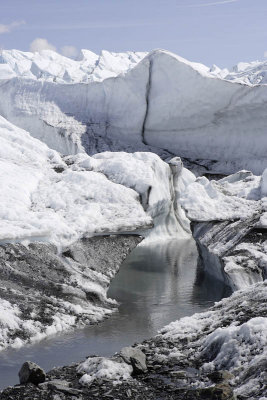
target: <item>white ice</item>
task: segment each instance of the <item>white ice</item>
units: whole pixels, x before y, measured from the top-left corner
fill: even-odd
[[[247,171],[241,171],[236,174],[227,177],[218,181],[213,180],[209,180],[205,177],[199,177],[194,182],[190,183],[182,193],[180,197],[180,203],[186,211],[188,218],[194,221],[201,221],[247,219],[257,212],[261,211],[261,189],[261,177],[254,175]]]
[[[135,190],[109,180],[103,173],[85,170],[76,166],[68,168],[58,153],[50,149],[44,144],[33,138],[26,132],[16,127],[0,117],[0,136],[1,140],[0,157],[0,182],[1,186],[0,203],[1,216],[0,241],[4,242],[11,241],[34,240],[34,238],[51,242],[60,247],[68,245],[85,235],[89,236],[96,233],[126,231],[132,231],[152,225],[152,218],[146,214],[139,200],[139,195]],[[55,172],[54,167],[60,167],[64,169],[61,173]]]

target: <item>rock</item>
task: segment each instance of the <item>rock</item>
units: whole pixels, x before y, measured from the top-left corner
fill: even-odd
[[[147,370],[146,362],[142,360],[136,359],[138,358],[132,358],[131,356],[131,362],[133,369],[133,375],[145,373]]]
[[[233,390],[228,383],[223,383],[213,386],[201,389],[197,389],[196,392],[196,399],[211,400],[233,400],[235,399],[234,395]]]
[[[128,364],[132,365],[133,369],[133,374],[139,374],[143,373],[147,371],[146,358],[146,356],[140,349],[131,347],[126,347],[121,350],[120,354],[124,361]]]
[[[146,363],[146,357],[145,355],[140,349],[132,347],[125,347],[121,349],[120,354],[120,355],[126,363],[131,365],[131,358],[140,358],[144,360]]]
[[[26,361],[22,366],[19,372],[19,374],[20,384],[31,383],[37,385],[40,383],[44,382],[46,378],[46,374],[44,370],[36,364],[30,361]]]
[[[218,370],[220,371],[215,371],[209,374],[208,376],[213,382],[218,383],[225,381],[228,381],[234,378],[234,375],[229,372],[225,370]]]

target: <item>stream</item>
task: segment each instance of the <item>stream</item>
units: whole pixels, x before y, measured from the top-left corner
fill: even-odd
[[[18,383],[18,372],[22,364],[27,360],[34,361],[46,370],[79,361],[90,355],[110,356],[123,347],[153,336],[165,325],[179,318],[191,315],[196,312],[202,312],[224,297],[229,296],[232,291],[222,283],[203,273],[200,265],[197,248],[193,239],[186,240],[174,240],[138,246],[127,258],[122,265],[118,273],[111,283],[108,293],[109,297],[116,299],[119,304],[118,310],[109,318],[98,324],[81,329],[77,329],[48,338],[36,344],[26,346],[20,349],[9,349],[0,353],[0,389]]]

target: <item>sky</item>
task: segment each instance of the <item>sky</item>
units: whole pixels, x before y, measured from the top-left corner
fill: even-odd
[[[215,64],[221,67],[231,67],[240,61],[267,60],[267,0],[0,0],[0,48],[38,51],[45,48],[51,48],[67,56],[75,58],[82,47],[98,53],[103,49],[118,52],[130,50],[135,51],[148,51],[158,48],[169,50],[192,61],[200,62],[209,66]]]

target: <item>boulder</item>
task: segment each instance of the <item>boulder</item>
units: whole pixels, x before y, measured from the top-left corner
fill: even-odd
[[[31,383],[35,384],[36,385],[45,381],[46,377],[46,373],[45,372],[41,367],[34,363],[30,361],[26,361],[22,366],[20,370],[18,375],[19,375],[20,384]]]
[[[124,347],[120,352],[120,354],[124,361],[128,364],[132,365],[133,369],[133,374],[139,374],[143,373],[147,371],[146,358],[146,356],[140,349],[131,347]]]

